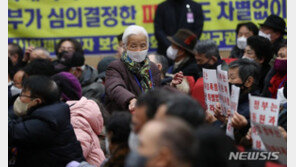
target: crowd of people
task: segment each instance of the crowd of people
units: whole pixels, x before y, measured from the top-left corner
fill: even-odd
[[[282,166],[279,161],[258,160],[254,161],[240,161],[228,160],[229,153],[244,150],[253,152],[252,143],[250,124],[249,94],[264,97],[280,99],[281,103],[278,126],[284,136],[287,137],[287,57],[286,24],[283,19],[275,15],[270,15],[259,27],[251,22],[238,24],[236,29],[237,41],[228,58],[221,58],[217,44],[212,40],[199,40],[203,25],[203,17],[193,16],[198,25],[185,24],[176,30],[174,26],[163,25],[162,19],[168,19],[174,16],[178,17],[178,11],[164,11],[167,5],[178,6],[180,2],[166,1],[158,7],[155,20],[155,31],[159,46],[157,53],[149,53],[149,37],[145,28],[137,25],[128,26],[118,38],[118,51],[115,56],[103,58],[96,68],[86,64],[81,43],[71,38],[62,39],[55,47],[56,60],[54,60],[45,48],[31,46],[24,51],[18,44],[8,43],[8,120],[8,144],[9,166],[18,166],[87,167],[206,167],[221,166],[225,167],[260,166]],[[222,114],[220,102],[216,104],[213,115],[206,106],[202,69],[216,69],[220,64],[221,69],[228,72],[228,83],[240,87],[238,109],[231,119],[231,123],[234,128],[234,140],[226,135],[225,130],[229,117]],[[198,4],[189,0],[187,9],[196,13],[202,7]],[[178,24],[173,20],[170,25]]]

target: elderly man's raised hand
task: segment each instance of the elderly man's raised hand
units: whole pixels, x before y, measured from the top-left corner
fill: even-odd
[[[135,107],[137,100],[138,99],[134,98],[130,100],[129,105],[128,107],[130,112],[133,113],[135,109]]]

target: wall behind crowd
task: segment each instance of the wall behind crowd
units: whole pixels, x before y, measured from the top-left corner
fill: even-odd
[[[54,46],[61,38],[68,37],[73,37],[82,43],[86,55],[93,56],[98,56],[114,54],[118,45],[116,36],[124,31],[126,27],[132,24],[136,24],[145,27],[149,34],[150,40],[150,51],[155,51],[157,47],[157,42],[154,35],[153,20],[156,8],[159,3],[163,2],[163,0],[115,0],[109,1],[93,0],[9,0],[8,5],[8,42],[18,43],[24,49],[31,45],[38,47],[44,47],[50,51],[54,57]],[[238,23],[243,22],[251,21],[256,24],[263,23],[267,16],[271,14],[277,15],[283,18],[287,21],[287,14],[286,10],[287,0],[230,0],[226,1],[220,0],[194,0],[201,3],[205,19],[203,32],[200,40],[213,39],[219,46],[220,50],[229,50],[236,44],[236,39],[235,28]],[[92,63],[94,58],[86,58],[86,61]],[[222,57],[228,56],[228,52],[222,52]]]

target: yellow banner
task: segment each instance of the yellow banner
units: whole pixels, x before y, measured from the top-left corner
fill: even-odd
[[[86,54],[95,54],[114,53],[117,46],[117,41],[116,36],[124,31],[127,26],[134,24],[140,25],[146,28],[150,36],[150,51],[157,49],[157,42],[154,36],[153,20],[156,8],[159,3],[163,2],[163,0],[9,0],[8,7],[8,23],[9,37],[8,41],[18,43],[21,47],[25,48],[30,45],[46,47],[53,54],[54,46],[61,38],[68,37],[72,37],[77,38],[82,44]],[[286,19],[286,0],[194,0],[201,4],[205,18],[203,32],[201,39],[212,39],[216,41],[220,48],[224,49],[231,48],[235,43],[236,38],[234,30],[239,22],[244,22],[251,21],[256,24],[263,23],[267,16],[271,14],[275,14]]]

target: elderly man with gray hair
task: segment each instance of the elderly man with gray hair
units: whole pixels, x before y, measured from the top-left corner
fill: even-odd
[[[214,40],[204,40],[203,41],[199,41],[195,46],[195,50],[196,52],[195,57],[196,61],[200,68],[200,69],[202,73],[202,68],[211,69],[216,69],[218,65],[220,65],[221,63],[223,71],[224,70],[228,70],[227,65],[221,58],[219,53],[219,49]],[[202,77],[202,74],[201,75]]]
[[[196,82],[192,90],[191,96],[195,99],[201,104],[204,109],[206,109],[206,107],[204,93],[203,77],[202,68],[211,69],[216,69],[218,65],[222,64],[221,65],[221,69],[227,71],[228,69],[228,65],[222,60],[220,56],[218,47],[215,42],[216,41],[210,40],[203,40],[198,42],[195,46],[195,58],[197,63],[199,67],[199,75],[201,76]]]
[[[50,53],[48,50],[42,47],[38,47],[30,46],[26,49],[24,56],[23,61],[28,62],[30,62],[34,60],[35,59],[46,59],[51,60]]]
[[[135,105],[137,100],[136,99],[140,94],[160,85],[160,72],[155,64],[149,60],[147,56],[149,47],[149,37],[147,31],[143,27],[135,25],[131,25],[125,29],[122,40],[123,44],[124,51],[120,59],[115,61],[111,62],[106,71],[106,78],[105,82],[106,92],[106,103],[107,109],[111,112],[115,110],[129,110],[130,112],[134,112]]]

